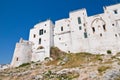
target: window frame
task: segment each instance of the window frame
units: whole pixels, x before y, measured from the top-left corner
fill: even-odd
[[[39,44],[41,44],[41,40],[42,41],[40,37],[39,39]]]
[[[81,24],[81,19],[82,18],[78,17],[78,24]]]
[[[43,35],[44,31],[45,30],[41,29],[39,31],[39,35]]]

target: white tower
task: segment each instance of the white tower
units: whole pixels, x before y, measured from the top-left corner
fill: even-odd
[[[50,49],[54,44],[53,34],[53,30],[54,26],[51,20],[46,20],[48,21],[41,22],[35,25],[33,29],[30,30],[30,32],[29,41],[33,42],[32,51],[33,49],[32,60],[33,61],[41,61],[45,59],[43,58],[50,57]]]
[[[31,42],[20,39],[19,43],[16,43],[16,45],[13,57],[11,64],[11,67],[17,67],[22,64],[25,63],[27,63],[31,61],[32,53],[32,43]]]

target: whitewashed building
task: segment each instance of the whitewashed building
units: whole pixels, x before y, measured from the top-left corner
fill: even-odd
[[[53,33],[54,25],[51,20],[46,20],[48,21],[41,22],[35,25],[33,29],[30,30],[30,32],[29,41],[33,42],[32,51],[33,51],[32,55],[32,59],[30,60],[35,61],[41,61],[45,59],[43,58],[50,57],[50,49],[54,44]]]
[[[56,45],[53,45],[59,48],[59,49],[66,52],[70,52],[71,50],[71,41],[70,37],[71,39],[70,31],[71,33],[70,29],[71,31],[70,27],[71,29],[70,24],[70,20],[68,19],[61,19],[63,20],[59,20],[55,22],[54,35],[54,44]]]
[[[86,9],[82,9],[70,12],[69,17],[69,18],[56,21],[55,26],[54,32],[55,36],[54,38],[55,40],[55,46],[66,52],[78,53],[79,52],[88,52],[97,54],[102,53],[100,54],[104,54],[108,51],[106,50],[110,50],[114,53],[119,52],[120,50],[120,4],[115,4],[117,5],[113,5],[104,7],[104,13],[98,14],[99,15],[87,16],[87,14]],[[70,26],[67,26],[68,25]]]
[[[23,44],[24,41],[23,41],[16,45],[16,47],[15,51],[11,65],[19,65],[22,63],[28,62],[31,61],[43,61],[45,57],[50,57],[50,49],[52,46],[57,47],[61,50],[68,53],[88,52],[95,54],[106,54],[109,49],[112,53],[120,52],[120,4],[114,4],[116,5],[107,6],[103,7],[104,11],[104,13],[99,14],[91,16],[88,16],[87,13],[86,9],[82,9],[70,12],[69,14],[69,18],[59,20],[55,21],[55,26],[50,19],[43,22],[41,22],[35,25],[30,31],[29,40],[30,41],[26,42],[31,44],[27,45],[23,52],[23,47],[25,47]],[[27,59],[30,54],[32,56],[30,57]],[[30,51],[30,52],[28,55],[28,51]],[[25,51],[25,49],[26,49],[28,50]],[[23,58],[23,59],[20,58],[24,57]],[[25,61],[25,62],[23,61],[24,59]],[[30,47],[31,45],[31,48],[28,47]]]

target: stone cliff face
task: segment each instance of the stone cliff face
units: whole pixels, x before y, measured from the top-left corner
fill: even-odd
[[[23,64],[18,67],[9,69],[6,69],[2,71],[0,71],[0,80],[34,80],[120,80],[120,53],[118,53],[115,55],[107,54],[109,55],[95,55],[88,53],[80,53],[76,54],[63,54],[56,58],[52,60],[48,58],[45,61],[41,62],[32,62]],[[55,58],[55,55],[54,56]]]

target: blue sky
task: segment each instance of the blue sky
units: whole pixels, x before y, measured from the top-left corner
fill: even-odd
[[[4,64],[9,63],[11,62],[14,51],[15,46],[16,42],[18,42],[21,37],[26,40],[28,40],[29,36],[29,30],[36,24],[41,21],[43,21],[47,19],[51,19],[53,21],[58,20],[60,19],[69,17],[69,12],[75,10],[83,8],[86,8],[89,16],[92,15],[100,13],[104,12],[103,11],[103,6],[112,5],[110,4],[115,4],[118,2],[116,1],[120,2],[120,0],[4,0],[0,0],[0,64]]]

